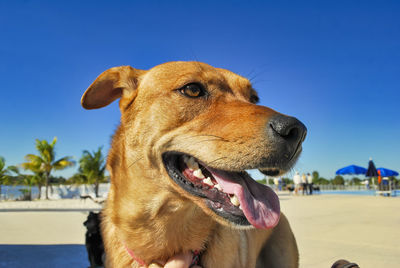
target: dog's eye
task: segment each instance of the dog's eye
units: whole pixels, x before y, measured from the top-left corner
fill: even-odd
[[[195,83],[191,83],[186,85],[179,90],[180,93],[187,97],[194,98],[196,98],[204,96],[206,93],[206,92],[203,87],[199,84]]]
[[[259,101],[259,97],[256,95],[252,95],[250,98],[250,102],[254,104],[257,104]]]

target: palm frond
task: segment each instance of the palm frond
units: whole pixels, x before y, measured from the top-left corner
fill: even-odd
[[[5,158],[0,156],[0,174],[2,172],[5,167],[6,162],[5,164]]]
[[[45,162],[40,156],[32,154],[27,154],[26,156],[25,154],[25,159],[27,162],[31,162],[40,163]]]
[[[102,147],[99,147],[97,151],[89,152],[88,150],[84,150],[82,154],[82,156],[79,161],[79,173],[85,175],[87,178],[88,182],[93,183],[97,181],[103,181],[105,176],[104,174],[105,172],[105,159],[102,153]]]
[[[54,146],[57,139],[54,139],[52,143],[50,145],[46,140],[42,140],[36,139],[36,148],[39,153],[39,154],[45,163],[52,163],[55,157],[55,151]]]
[[[18,175],[20,174],[19,168],[17,166],[11,165],[13,166],[8,166],[7,169],[12,172]]]
[[[73,161],[72,157],[68,156],[67,156],[60,159],[59,159],[52,164],[53,168],[56,170],[61,170],[75,165],[75,161]]]
[[[34,172],[38,172],[39,170],[43,169],[43,165],[44,163],[43,159],[39,156],[32,154],[27,154],[25,157],[26,162],[22,163],[21,166],[23,168],[26,170],[30,170]]]
[[[53,140],[50,145],[51,145],[51,146],[53,149],[57,141],[57,137],[54,137]]]

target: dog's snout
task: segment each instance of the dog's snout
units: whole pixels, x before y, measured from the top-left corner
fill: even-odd
[[[277,115],[270,119],[269,123],[269,127],[271,128],[273,133],[275,137],[279,137],[287,142],[297,146],[298,143],[303,141],[306,135],[307,130],[303,123],[302,123],[296,118],[283,115]]]

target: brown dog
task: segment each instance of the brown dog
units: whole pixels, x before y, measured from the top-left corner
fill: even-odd
[[[301,144],[307,134],[304,125],[296,119],[282,115],[268,108],[255,104],[259,98],[248,80],[227,70],[216,68],[200,62],[169,62],[145,71],[126,66],[111,68],[100,75],[87,90],[82,98],[82,106],[87,109],[102,108],[120,97],[121,123],[113,138],[107,164],[111,177],[111,187],[103,214],[103,233],[109,267],[136,267],[148,265],[158,260],[162,263],[177,254],[196,250],[201,252],[201,265],[208,268],[241,267],[298,267],[298,254],[296,242],[287,220],[280,210],[278,197],[271,189],[254,181],[244,170],[258,168],[266,175],[281,175],[292,167],[301,151]]]

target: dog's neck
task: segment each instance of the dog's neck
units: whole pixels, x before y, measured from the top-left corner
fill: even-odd
[[[216,225],[215,221],[200,208],[192,202],[184,199],[172,189],[153,192],[158,187],[153,184],[157,181],[154,177],[158,175],[154,171],[149,175],[139,163],[136,167],[130,169],[128,174],[117,173],[112,174],[112,184],[106,209],[107,216],[112,220],[108,223],[113,225],[114,235],[118,237],[122,247],[130,249],[139,258],[147,263],[156,260],[165,260],[177,253],[196,250],[203,250],[210,234]],[[130,179],[130,183],[125,182]],[[123,195],[123,199],[118,198]],[[165,185],[158,186],[165,187]]]

